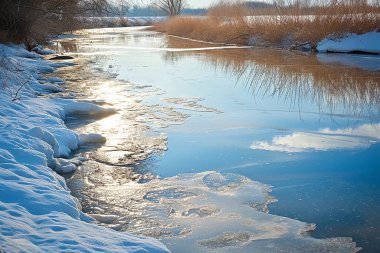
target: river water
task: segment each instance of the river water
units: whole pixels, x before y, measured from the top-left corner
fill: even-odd
[[[94,215],[102,225],[118,230],[159,238],[174,252],[357,252],[350,238],[365,252],[378,252],[380,245],[380,57],[371,55],[311,54],[270,49],[253,49],[211,44],[177,38],[136,28],[85,30],[81,37],[58,40],[55,50],[75,56],[79,65],[59,71],[67,79],[69,91],[62,96],[79,98],[115,108],[118,113],[102,119],[84,118],[67,119],[68,126],[79,132],[96,132],[106,136],[107,142],[103,145],[82,147],[76,155],[90,159],[73,175],[67,176],[67,183],[74,195],[79,198],[85,212]]]

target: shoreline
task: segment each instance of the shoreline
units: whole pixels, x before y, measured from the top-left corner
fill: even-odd
[[[310,42],[298,43],[293,40],[285,41],[278,43],[264,42],[260,37],[256,37],[253,35],[244,34],[238,37],[247,37],[247,39],[239,43],[231,43],[231,40],[225,42],[206,40],[196,36],[191,36],[192,34],[171,33],[165,30],[165,23],[163,28],[152,26],[145,28],[149,31],[155,31],[177,38],[202,43],[215,45],[236,46],[256,48],[265,48],[277,50],[286,50],[320,54],[323,53],[350,54],[359,54],[380,55],[380,31],[374,31],[361,34],[347,33],[337,37],[329,36],[319,41],[314,45]]]
[[[104,138],[97,134],[91,134],[79,135],[65,126],[64,119],[68,116],[76,114],[87,115],[91,117],[108,115],[116,112],[111,108],[103,107],[92,103],[78,101],[74,99],[51,98],[46,95],[63,91],[60,86],[65,81],[54,76],[54,72],[57,68],[72,66],[70,62],[59,63],[48,61],[38,54],[29,52],[19,46],[1,44],[2,59],[3,63],[0,67],[3,92],[0,95],[0,103],[4,109],[0,117],[0,122],[3,127],[0,131],[1,140],[0,159],[1,180],[0,187],[1,194],[0,203],[0,220],[3,224],[0,228],[0,247],[6,252],[23,252],[28,251],[39,252],[71,250],[85,252],[105,252],[109,250],[113,252],[137,252],[143,250],[154,252],[168,252],[165,246],[153,238],[132,235],[127,233],[122,233],[93,224],[94,219],[82,212],[79,202],[70,193],[63,178],[55,172],[67,173],[76,169],[85,159],[69,159],[70,153],[85,143],[104,142]]]

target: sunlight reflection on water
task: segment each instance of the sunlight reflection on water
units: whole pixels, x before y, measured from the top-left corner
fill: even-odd
[[[95,122],[72,121],[71,126],[80,132],[96,132],[108,137],[103,147],[84,147],[81,153],[91,159],[74,175],[68,179],[68,185],[80,200],[87,213],[118,215],[118,219],[104,225],[117,229],[161,238],[176,253],[185,247],[190,252],[249,252],[282,249],[286,252],[321,252],[355,252],[354,245],[346,238],[317,240],[302,232],[315,228],[297,220],[280,217],[287,216],[319,224],[324,219],[316,215],[313,202],[302,202],[299,193],[309,194],[309,200],[329,199],[327,192],[314,192],[331,172],[342,176],[357,174],[355,169],[334,164],[333,159],[355,165],[361,163],[353,161],[361,149],[366,160],[365,166],[374,181],[380,175],[373,169],[380,164],[373,156],[379,149],[379,126],[380,78],[379,73],[335,65],[322,65],[316,56],[264,49],[254,50],[227,48],[217,51],[213,45],[167,37],[156,33],[133,30],[104,29],[77,40],[60,42],[58,49],[76,54],[101,55],[105,57],[91,62],[87,69],[82,69],[83,79],[79,88],[75,79],[81,67],[73,74],[71,87],[88,99],[111,104],[119,113]],[[271,184],[279,202],[269,206],[269,210],[284,203],[279,216],[266,214],[268,204],[275,200],[268,193],[268,187],[251,179]],[[361,194],[376,199],[379,194],[378,187],[374,189],[362,188]],[[212,188],[222,180],[234,183],[222,193],[218,187]],[[325,233],[324,237],[349,236],[347,227],[333,234]],[[295,215],[286,214],[299,207],[305,208]],[[316,207],[322,210],[335,207],[323,204]],[[217,171],[231,172],[246,175],[226,174]],[[335,187],[346,184],[336,180]],[[312,211],[311,218],[301,216]],[[292,197],[300,199],[295,205],[292,201]],[[372,181],[364,181],[370,187]],[[71,73],[62,73],[70,78]]]

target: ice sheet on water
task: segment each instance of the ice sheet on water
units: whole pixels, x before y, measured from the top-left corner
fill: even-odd
[[[209,206],[205,206],[207,207],[192,208],[182,213],[182,216],[195,216],[204,217],[220,212],[220,209],[215,207]]]
[[[205,99],[199,98],[165,98],[164,101],[170,103],[178,105],[182,107],[181,109],[190,110],[200,112],[209,112],[222,113],[222,111],[218,110],[218,109],[202,105],[203,104],[199,104]]]
[[[195,196],[195,194],[187,191],[182,191],[175,188],[167,188],[169,189],[157,190],[147,192],[144,196],[144,200],[145,199],[152,202],[158,203],[162,200],[160,199],[184,199],[190,197]]]
[[[245,232],[233,233],[229,233],[227,232],[222,235],[208,240],[200,241],[199,244],[208,248],[219,248],[233,246],[241,246],[250,241],[250,240],[254,235],[250,233]]]
[[[305,252],[305,248],[309,252],[354,252],[358,250],[350,238],[338,239],[316,239],[308,236],[305,232],[314,229],[315,225],[273,215],[257,210],[254,206],[265,206],[273,200],[269,195],[270,187],[242,176],[234,174],[223,174],[216,172],[203,172],[196,174],[186,174],[164,179],[154,179],[146,183],[140,184],[132,182],[111,187],[105,185],[96,187],[98,201],[110,203],[104,207],[120,218],[104,225],[130,231],[134,233],[160,238],[173,252],[183,252],[180,250],[186,248],[188,252]]]
[[[220,191],[224,189],[234,188],[237,187],[243,183],[244,178],[236,174],[224,174],[224,175],[217,173],[211,173],[204,176],[203,181],[204,184],[211,189],[213,189],[216,191]]]

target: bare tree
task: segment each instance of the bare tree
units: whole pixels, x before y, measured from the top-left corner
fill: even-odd
[[[71,30],[77,28],[80,22],[80,16],[103,13],[109,11],[109,4],[107,0],[20,0],[0,0],[0,40],[22,41],[27,45],[31,45],[34,41],[39,42],[44,41],[49,34],[54,33],[58,33]]]
[[[111,8],[111,15],[118,18],[119,24],[119,26],[127,26],[128,24],[128,19],[127,15],[131,6],[131,5],[128,0],[114,0],[114,1]]]
[[[167,15],[172,16],[179,15],[184,8],[185,2],[184,0],[154,0],[152,3],[154,6],[160,9],[166,13]]]

